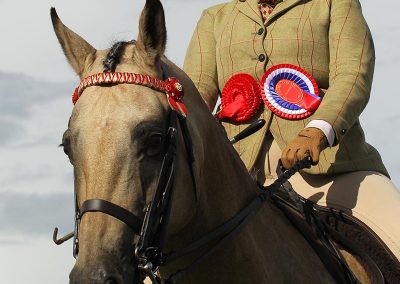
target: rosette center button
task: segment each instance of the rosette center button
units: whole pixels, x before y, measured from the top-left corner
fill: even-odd
[[[261,54],[258,56],[258,60],[261,62],[264,62],[266,58],[267,57],[263,54]]]

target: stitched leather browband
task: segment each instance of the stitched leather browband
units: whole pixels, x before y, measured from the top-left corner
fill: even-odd
[[[100,73],[89,76],[82,80],[79,85],[75,90],[72,99],[73,103],[75,104],[81,95],[84,90],[88,87],[97,85],[110,84],[119,84],[123,83],[139,85],[146,86],[153,89],[160,91],[165,92],[165,81],[146,75],[131,73],[116,72],[112,73],[108,72],[106,73]]]
[[[123,72],[105,72],[91,75],[83,79],[75,90],[72,96],[72,101],[74,106],[87,87],[108,84],[131,84],[145,86],[152,89],[165,93],[169,104],[172,109],[178,112],[185,117],[187,116],[187,110],[182,101],[184,94],[183,87],[179,80],[173,77],[170,77],[165,80],[161,80],[155,77],[147,75]]]

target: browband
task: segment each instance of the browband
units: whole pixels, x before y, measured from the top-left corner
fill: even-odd
[[[182,101],[184,94],[183,87],[179,80],[173,77],[170,77],[165,80],[161,80],[157,78],[147,75],[123,72],[105,72],[103,73],[93,74],[83,79],[75,90],[72,96],[72,103],[75,105],[83,92],[87,87],[108,84],[122,84],[120,83],[139,85],[148,87],[157,91],[163,92],[166,94],[170,107],[174,110],[178,111],[182,116],[187,117],[187,110]]]

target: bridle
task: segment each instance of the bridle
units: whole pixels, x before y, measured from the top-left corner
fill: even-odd
[[[137,268],[142,275],[138,281],[142,281],[147,275],[155,283],[175,284],[188,274],[195,270],[197,266],[210,256],[227,241],[233,238],[255,214],[262,205],[287,182],[290,177],[300,170],[311,166],[311,161],[307,159],[299,162],[292,168],[284,171],[274,183],[266,188],[260,185],[261,192],[246,206],[230,219],[192,243],[176,251],[167,253],[164,250],[167,226],[171,209],[171,199],[173,195],[173,186],[175,174],[175,158],[177,153],[178,139],[178,129],[181,130],[194,189],[196,192],[196,184],[193,167],[194,158],[191,139],[186,122],[187,111],[182,101],[183,95],[183,87],[176,78],[168,78],[164,80],[140,74],[113,72],[115,73],[102,73],[93,75],[83,80],[75,91],[72,99],[75,104],[86,87],[98,85],[126,83],[140,85],[165,93],[172,109],[169,115],[169,124],[163,150],[163,159],[153,200],[146,208],[143,220],[131,212],[118,205],[102,199],[89,199],[83,202],[82,207],[78,206],[77,192],[74,190],[75,208],[75,227],[73,232],[59,239],[57,238],[58,228],[54,230],[53,239],[56,244],[61,244],[73,237],[73,254],[76,259],[79,252],[79,228],[82,217],[89,212],[100,212],[112,216],[128,225],[135,234],[139,235],[139,239],[135,246],[135,256],[138,263]],[[156,273],[160,267],[178,259],[205,246],[209,247],[206,251],[185,268],[174,273],[167,279],[161,279]]]
[[[167,225],[169,221],[170,211],[171,210],[170,201],[173,194],[173,183],[175,175],[175,161],[177,146],[178,123],[181,123],[181,128],[185,122],[184,117],[178,115],[177,111],[171,111],[169,121],[170,121],[164,145],[163,159],[154,196],[152,200],[145,210],[145,216],[143,220],[124,208],[105,200],[97,199],[91,199],[84,201],[82,205],[76,212],[74,242],[74,257],[79,253],[79,223],[85,213],[92,212],[101,212],[113,216],[128,225],[135,234],[140,236],[138,241],[135,245],[135,256],[138,262],[138,268],[145,276],[149,276],[155,283],[157,281],[155,273],[159,266],[164,263],[165,256],[163,253],[163,249],[165,242]],[[186,130],[182,130],[183,137],[187,144],[191,144],[188,137],[184,134]],[[188,157],[192,157],[191,152],[191,148],[187,148],[188,152]],[[192,167],[191,172],[193,173]],[[193,184],[195,185],[194,179]]]
[[[73,254],[76,259],[79,252],[79,228],[82,217],[89,212],[100,212],[112,216],[128,225],[140,237],[135,246],[135,256],[138,262],[138,269],[146,276],[150,277],[153,283],[160,283],[161,279],[156,274],[159,267],[171,262],[212,242],[216,243],[209,250],[184,269],[180,270],[173,274],[167,279],[162,279],[163,283],[176,283],[186,275],[190,273],[219,247],[228,240],[234,237],[261,206],[289,177],[302,168],[308,167],[309,163],[303,161],[290,170],[286,171],[268,190],[264,190],[248,205],[227,221],[194,242],[175,252],[165,253],[163,249],[165,244],[166,228],[168,224],[175,171],[175,163],[178,129],[181,129],[194,188],[196,190],[193,166],[194,158],[191,138],[186,123],[187,110],[182,101],[183,95],[183,87],[177,79],[171,77],[164,80],[140,74],[116,72],[112,73],[101,73],[90,76],[82,80],[72,97],[74,105],[87,87],[109,84],[120,84],[125,83],[145,86],[165,93],[172,109],[169,116],[169,125],[164,145],[163,159],[154,197],[145,210],[145,216],[143,220],[131,212],[118,205],[102,199],[89,199],[83,202],[82,207],[78,206],[77,191],[74,192],[75,206],[75,226],[74,231],[59,239],[57,238],[58,228],[54,230],[53,239],[56,244],[61,244],[73,237]]]
[[[196,197],[196,186],[193,167],[194,157],[192,149],[192,143],[186,123],[187,110],[182,101],[183,95],[183,88],[181,84],[176,78],[170,77],[164,80],[141,74],[115,72],[95,74],[83,79],[73,93],[72,101],[75,105],[86,87],[110,84],[120,84],[125,83],[145,86],[164,93],[172,109],[169,115],[169,124],[163,149],[163,158],[154,197],[150,204],[145,208],[145,216],[143,220],[131,212],[120,206],[102,199],[89,199],[84,201],[79,208],[76,189],[74,193],[75,207],[75,224],[74,231],[59,239],[57,238],[58,228],[54,229],[53,240],[58,245],[73,237],[73,255],[76,259],[79,252],[79,233],[80,221],[87,212],[101,212],[112,216],[128,225],[134,233],[141,236],[135,246],[135,255],[138,261],[138,268],[155,282],[155,272],[163,262],[164,257],[162,249],[165,242],[166,228],[168,223],[175,170],[175,163],[178,129],[181,130],[195,193]]]

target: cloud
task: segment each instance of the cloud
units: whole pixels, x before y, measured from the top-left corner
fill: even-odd
[[[46,235],[51,236],[53,230],[55,226],[59,227],[61,231],[68,231],[73,229],[74,204],[73,199],[73,194],[52,194],[47,195],[29,194],[29,195],[12,192],[2,192],[0,195],[0,233],[3,239],[0,245],[9,242],[4,236],[9,235],[20,235],[23,237],[32,237],[40,235]]]
[[[61,141],[61,137],[66,127],[72,106],[70,97],[75,84],[69,83],[56,83],[39,80],[29,76],[13,73],[0,72],[0,92],[1,98],[0,109],[0,194],[11,192],[22,194],[47,194],[56,192],[61,193],[69,192],[72,185],[72,169],[62,150],[57,147]]]
[[[55,83],[38,80],[32,77],[22,74],[12,73],[8,73],[0,71],[0,94],[1,98],[0,111],[0,117],[16,118],[21,119],[26,117],[32,114],[32,108],[37,105],[41,105],[53,100],[57,100],[61,94],[68,94],[72,89],[72,83]]]
[[[71,241],[61,246],[57,246],[51,242],[51,236],[43,236],[43,237],[23,239],[19,240],[4,241],[2,246],[0,240],[0,252],[1,250],[0,261],[2,283],[22,284],[25,283],[33,284],[56,283],[68,283],[68,275],[72,268],[75,261],[72,255],[72,243]]]
[[[14,121],[8,119],[2,118],[0,115],[0,147],[5,145],[7,144],[14,139],[19,139],[22,135],[24,130],[22,125]]]
[[[74,83],[71,82],[61,83],[48,82],[44,80],[39,80],[29,76],[21,74],[4,72],[0,71],[0,95],[1,99],[0,108],[0,147],[10,146],[28,142],[31,130],[36,127],[36,133],[34,136],[39,143],[50,131],[31,124],[38,118],[50,115],[53,110],[49,107],[54,107],[57,102],[62,103],[56,106],[56,110],[61,114],[65,113],[71,109],[71,104],[69,99],[73,90]],[[42,126],[51,123],[42,121]]]
[[[52,28],[49,12],[50,6],[55,6],[61,18],[66,25],[84,38],[96,48],[101,49],[109,47],[111,42],[117,40],[130,40],[137,37],[139,15],[145,4],[145,0],[120,0],[117,5],[97,0],[87,0],[83,1],[75,0],[65,1],[61,0],[25,1],[24,8],[20,10],[20,1],[7,1],[0,6],[0,11],[18,11],[18,13],[4,13],[0,19],[0,26],[11,28],[2,30],[2,37],[13,44],[2,44],[2,54],[9,54],[13,56],[2,56],[1,67],[5,71],[21,72],[22,69],[26,73],[53,80],[64,78],[73,79],[75,76],[65,59]],[[169,39],[168,48],[171,58],[180,64],[188,43],[198,19],[203,9],[221,2],[228,2],[224,0],[209,0],[193,1],[170,0],[162,2],[165,8]]]
[[[71,189],[73,185],[72,170],[62,150],[57,147],[61,140],[62,133],[65,129],[72,106],[70,99],[73,86],[72,82],[60,83],[49,82],[21,74],[5,72],[0,72],[0,93],[1,97],[0,114],[0,245],[16,244],[25,240],[24,236],[36,236],[45,235],[50,237],[54,226],[60,226],[62,230],[70,230],[73,226],[73,195]]]

